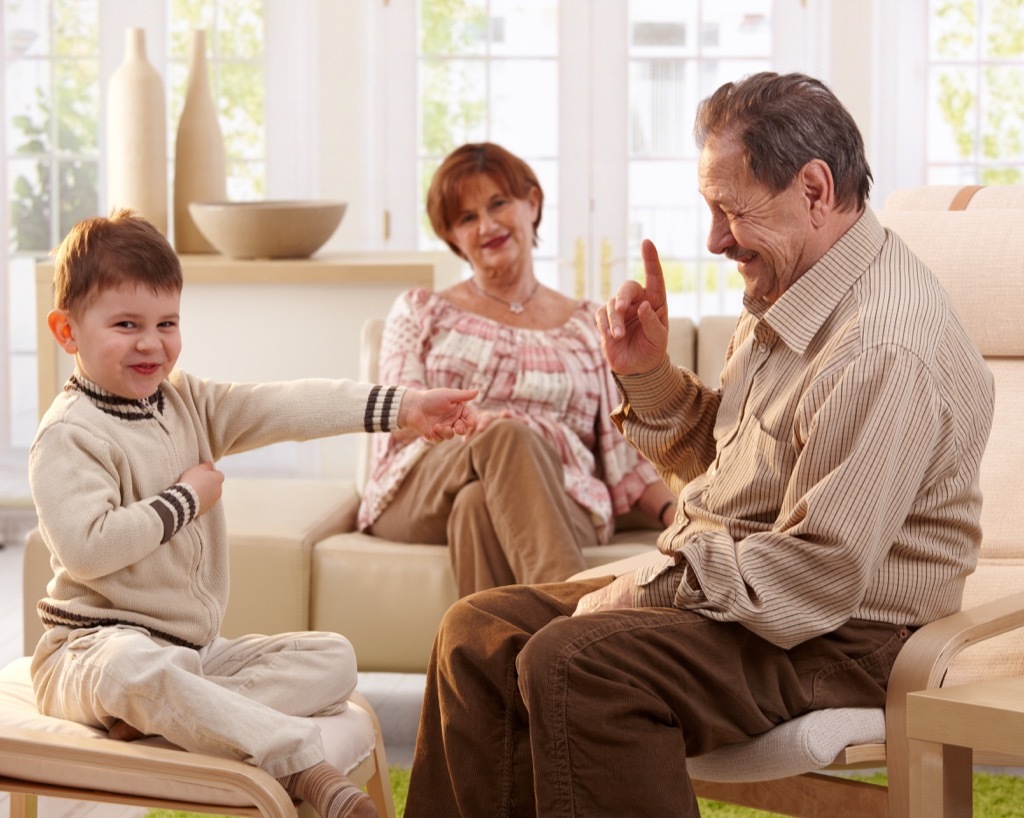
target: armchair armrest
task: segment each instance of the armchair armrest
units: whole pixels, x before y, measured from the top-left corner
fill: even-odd
[[[990,638],[1024,626],[1024,590],[965,610],[928,624],[912,635],[896,659],[889,681],[886,708],[886,751],[889,774],[890,803],[909,804],[909,751],[906,730],[906,697],[909,692],[939,687],[953,659],[966,648]]]
[[[118,780],[119,790],[127,803],[192,809],[197,806],[194,797],[198,788],[208,796],[221,795],[214,803],[252,805],[266,817],[293,818],[296,813],[294,804],[279,783],[263,770],[243,762],[139,742],[121,742],[5,725],[0,733],[0,759],[11,774],[6,779],[13,792],[34,792],[81,799],[99,781]]]

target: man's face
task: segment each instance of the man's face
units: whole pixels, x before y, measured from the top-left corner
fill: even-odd
[[[731,136],[713,136],[707,140],[700,156],[698,174],[700,191],[710,208],[712,218],[707,244],[710,251],[736,261],[748,296],[773,304],[792,283],[811,266],[809,202],[804,194],[800,174],[783,192],[775,193],[753,179],[746,164],[739,141]]]

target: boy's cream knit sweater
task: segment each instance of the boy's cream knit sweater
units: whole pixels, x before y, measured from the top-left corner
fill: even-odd
[[[192,465],[284,440],[307,440],[341,433],[394,430],[404,390],[342,380],[313,379],[261,384],[214,383],[176,370],[148,400],[134,400],[109,395],[76,372],[44,416],[30,452],[29,474],[41,535],[49,548],[54,576],[37,608],[45,626],[91,627],[116,623],[133,624],[175,642],[200,648],[218,636],[228,600],[228,552],[222,503],[197,517],[197,494],[178,478]]]

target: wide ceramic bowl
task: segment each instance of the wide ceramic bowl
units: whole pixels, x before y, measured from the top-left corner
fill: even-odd
[[[239,202],[193,202],[189,204],[189,212],[198,229],[220,253],[236,258],[304,258],[310,256],[323,246],[339,226],[347,207],[345,203],[322,201],[263,200]]]

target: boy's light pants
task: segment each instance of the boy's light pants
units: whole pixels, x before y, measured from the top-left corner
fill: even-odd
[[[160,735],[183,749],[239,759],[258,766],[277,779],[325,760],[319,728],[306,717],[332,715],[343,711],[357,681],[355,656],[349,641],[338,634],[307,632],[217,640],[198,651],[168,643],[130,625],[86,629],[55,628],[47,631],[37,647],[33,662],[33,681],[40,713],[107,729],[118,719],[147,734]]]

